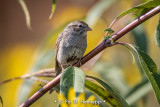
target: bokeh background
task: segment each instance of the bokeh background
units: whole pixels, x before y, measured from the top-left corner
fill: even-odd
[[[49,68],[54,68],[55,42],[58,35],[64,28],[66,25],[68,23],[75,20],[82,20],[86,21],[93,30],[92,32],[88,32],[88,46],[86,52],[87,53],[96,47],[103,39],[105,32],[102,32],[120,13],[144,1],[134,0],[113,0],[113,2],[106,3],[104,2],[110,0],[56,0],[56,8],[53,16],[51,20],[49,20],[49,16],[51,12],[52,2],[51,0],[25,0],[30,13],[32,30],[28,29],[26,25],[24,13],[20,5],[17,0],[1,0],[0,3],[0,81],[23,75],[29,73],[33,73],[39,70]],[[108,48],[93,59],[87,63],[82,67],[86,74],[89,75],[95,76],[107,82],[112,87],[118,91],[123,97],[135,86],[140,83],[144,80],[144,75],[139,68],[136,63],[134,63],[131,55],[128,50],[121,46],[113,46],[115,47]],[[158,14],[144,23],[139,27],[133,31],[127,34],[117,41],[132,43],[139,46],[143,50],[147,52],[155,62],[160,70],[160,52],[155,42],[154,37],[155,30],[158,22]],[[44,83],[38,82],[31,80],[24,80],[19,80],[13,81],[0,85],[0,95],[3,99],[4,107],[15,107],[22,103],[41,87],[39,84],[44,85]],[[150,83],[143,89],[144,94],[129,99],[126,98],[128,103],[134,106],[143,107],[159,107],[157,101],[153,92]],[[52,107],[58,105],[52,102],[58,97],[56,93],[49,94],[48,93],[31,106],[34,107],[39,107],[43,106],[48,107]],[[135,19],[134,15],[128,15],[121,19],[114,25],[113,29],[117,31],[124,27],[128,23]],[[51,78],[42,78],[44,79],[51,80]]]

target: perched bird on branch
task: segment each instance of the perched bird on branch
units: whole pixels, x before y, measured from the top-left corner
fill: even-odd
[[[62,70],[74,64],[75,62],[80,61],[84,54],[86,50],[87,46],[87,31],[91,31],[92,30],[85,22],[78,20],[79,21],[74,21],[67,25],[65,28],[59,35],[56,42],[56,49],[55,66],[56,76],[62,72]]]

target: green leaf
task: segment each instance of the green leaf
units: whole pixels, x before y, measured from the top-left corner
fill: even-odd
[[[140,58],[141,64],[145,66],[144,67],[145,69],[143,70],[147,69],[147,72],[149,69],[149,72],[146,73],[155,73],[153,74],[158,73],[157,67],[153,60],[144,52],[137,50],[138,54]],[[143,66],[142,65],[142,67],[143,67]]]
[[[101,83],[102,86],[103,84],[104,88],[103,88],[100,86],[94,83],[87,80],[86,81],[85,86],[92,91],[102,98],[102,99],[106,101],[107,103],[108,104],[114,107],[129,107],[127,103],[122,99],[117,99],[119,98],[115,92],[113,92],[113,91],[107,84],[100,80],[100,82],[99,79],[95,79]]]
[[[3,100],[1,96],[0,97],[0,101],[1,107],[3,107]]]
[[[108,29],[104,29],[103,32],[108,32],[112,34],[113,32],[114,34],[114,30],[110,29],[112,28],[106,28]]]
[[[136,44],[140,50],[146,52],[147,54],[148,50],[148,41],[146,32],[143,26],[144,25],[140,25],[138,26],[131,31],[131,33],[132,33]],[[145,77],[144,73],[138,61],[136,59],[138,67],[141,72],[142,77]]]
[[[160,105],[160,83],[158,82],[158,78],[160,78],[160,74],[159,76],[157,68],[156,66],[152,59],[145,53],[140,51],[138,51],[139,58],[141,65],[147,76],[152,85],[153,88],[156,95],[157,99]]]
[[[104,40],[107,40],[111,38],[111,36],[106,36],[105,35]]]
[[[18,1],[20,4],[22,8],[25,15],[26,23],[27,26],[30,30],[31,28],[31,24],[30,15],[26,4],[24,0],[18,0]]]
[[[134,50],[137,54],[139,59],[140,64],[148,79],[150,83],[151,83],[155,93],[158,101],[160,105],[160,80],[159,82],[160,75],[158,73],[157,67],[153,60],[144,52],[140,51],[135,48],[130,44],[125,43],[124,45],[128,46],[134,49]]]
[[[95,23],[101,16],[105,10],[109,8],[112,4],[116,2],[118,0],[101,0],[93,6],[89,11],[87,16],[86,21],[90,26],[93,26]]]
[[[85,86],[85,78],[86,80],[84,72],[80,69],[79,68],[70,66],[69,68],[68,66],[67,70],[66,68],[62,75],[60,81],[60,93],[64,93],[63,94],[67,99],[68,97],[68,92],[71,87],[74,87],[74,91],[76,92],[76,96],[77,96],[81,93],[84,92]]]
[[[108,91],[109,91],[109,92],[113,97],[114,95],[114,97],[120,104],[118,105],[121,105],[123,107],[128,107],[128,104],[127,103],[116,91],[103,81],[95,77],[90,76],[86,76],[95,80],[99,83]]]
[[[60,80],[60,93],[61,93],[66,97],[64,98],[68,98],[68,93],[70,88],[74,86],[74,80],[73,75],[74,77],[74,72],[73,67],[69,66],[71,67],[66,68],[66,69],[63,73]]]
[[[118,19],[128,14],[133,13],[133,12],[139,16],[146,12],[148,10],[159,5],[160,5],[160,0],[153,0],[146,2],[132,8],[127,10],[119,15],[117,18]]]
[[[51,19],[54,13],[56,6],[56,0],[52,0],[52,8],[51,13],[49,17],[49,19]]]
[[[159,21],[156,29],[155,36],[157,46],[160,48],[160,15],[159,17]]]
[[[108,29],[104,29],[103,32],[108,32],[107,36],[105,36],[104,40],[106,40],[110,38],[111,38],[111,34],[114,33],[114,32],[115,31],[110,28],[106,28]]]
[[[142,0],[141,3],[145,3],[146,2],[150,0]]]
[[[78,67],[74,67],[74,88],[75,92],[79,94],[80,93],[84,92],[85,88],[85,84],[86,76],[84,72],[79,68]]]
[[[125,95],[125,98],[128,103],[128,104],[132,105],[136,103],[135,102],[139,100],[141,98],[147,94],[148,94],[148,91],[149,93],[152,89],[152,86],[151,85],[147,79],[144,80],[138,84]]]

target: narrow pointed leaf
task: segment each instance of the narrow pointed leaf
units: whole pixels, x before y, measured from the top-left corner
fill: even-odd
[[[107,84],[101,80],[97,78],[90,76],[86,76],[95,80],[102,85],[105,89],[105,91],[103,90],[105,94],[104,95],[106,96],[101,96],[101,97],[113,106],[118,107],[129,107],[129,106],[125,100],[114,90]],[[97,86],[98,88],[98,85]]]
[[[31,24],[30,15],[26,4],[24,0],[19,0],[19,2],[22,8],[25,15],[26,23],[27,26],[30,30],[31,28]]]
[[[156,66],[152,59],[145,53],[140,51],[138,51],[139,58],[141,65],[147,76],[152,85],[153,88],[156,95],[157,99],[160,105],[160,84],[159,80],[160,76],[158,73],[157,67]]]
[[[120,14],[117,18],[118,20],[119,18],[131,13],[135,12],[135,14],[137,14],[139,16],[146,12],[148,10],[159,5],[160,5],[160,0],[153,0],[146,2],[132,8],[127,10],[127,11],[124,12]],[[145,11],[144,12],[144,10],[145,10]]]
[[[133,49],[135,49],[133,50],[137,53],[140,64],[148,79],[150,83],[151,83],[156,96],[159,103],[160,105],[160,74],[158,74],[158,70],[156,65],[152,59],[144,52],[140,51],[130,44],[124,43],[126,44],[122,44],[130,47]]]
[[[108,29],[104,29],[103,32],[107,32],[108,33],[107,36],[104,37],[104,40],[106,40],[110,38],[111,38],[111,34],[114,33],[114,32],[115,31],[110,28],[106,28]]]
[[[106,28],[108,29],[104,29],[103,32],[108,32],[112,34],[113,32],[114,34],[114,30],[110,29],[112,28]]]
[[[49,17],[49,19],[51,19],[54,13],[56,6],[56,0],[52,0],[52,8],[51,13]]]

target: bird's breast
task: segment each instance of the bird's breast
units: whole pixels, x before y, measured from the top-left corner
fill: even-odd
[[[87,42],[85,38],[65,38],[67,39],[63,39],[60,44],[59,46],[58,55],[57,53],[57,58],[58,62],[62,64],[62,65],[75,60],[82,58],[86,49],[87,45]]]

